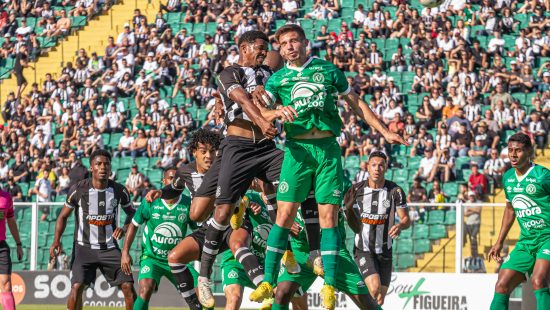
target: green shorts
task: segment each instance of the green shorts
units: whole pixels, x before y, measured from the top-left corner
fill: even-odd
[[[335,287],[338,291],[351,295],[360,295],[369,294],[368,288],[364,282],[358,268],[355,263],[348,250],[344,248],[345,249],[340,249],[339,256],[338,275]],[[281,267],[278,278],[278,283],[289,281],[290,282],[294,282],[300,285],[299,295],[301,295],[307,291],[315,281],[317,276],[307,264],[309,253],[293,251],[295,257],[301,268],[301,272],[298,274],[289,274],[284,267]]]
[[[138,278],[138,282],[142,279],[153,279],[156,283],[156,290],[158,290],[162,276],[166,277],[177,289],[178,285],[173,275],[167,262],[166,263],[150,257],[143,257],[140,262],[140,270]],[[187,266],[193,275],[195,288],[197,285],[198,273],[189,263]]]
[[[229,260],[231,261],[222,262],[221,266],[222,274],[222,282],[223,288],[230,285],[237,284],[241,286],[250,288],[255,289],[256,287],[249,278],[241,264],[235,260]]]
[[[339,145],[334,137],[327,138],[300,140],[287,140],[285,146],[285,153],[280,175],[280,182],[278,187],[277,200],[288,202],[304,202],[312,188],[315,192],[315,197],[318,203],[340,205],[342,201],[343,179],[343,171],[341,159],[341,151]]]
[[[544,259],[550,261],[550,238],[536,245],[530,245],[523,242],[521,240],[517,242],[515,248],[505,260],[500,269],[509,269],[517,271],[524,274],[527,273],[531,275],[533,271],[536,260],[540,259]]]

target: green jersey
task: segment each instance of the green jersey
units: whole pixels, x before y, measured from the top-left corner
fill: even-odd
[[[133,218],[132,223],[136,226],[146,224],[143,232],[142,249],[142,259],[149,257],[165,262],[167,262],[168,253],[186,236],[188,227],[192,229],[196,229],[197,225],[189,219],[189,210],[191,201],[188,196],[180,195],[180,199],[175,204],[168,204],[163,199],[158,199],[149,204],[144,200],[137,210]]]
[[[262,266],[265,258],[265,254],[267,246],[267,238],[272,226],[272,224],[264,202],[259,193],[250,190],[246,195],[249,198],[250,202],[254,202],[258,204],[262,207],[261,213],[257,215],[253,214],[250,209],[247,209],[245,216],[249,218],[253,228],[250,251],[258,258],[258,260]],[[222,255],[222,263],[235,260],[231,251],[227,250]]]
[[[507,202],[512,204],[517,219],[520,225],[520,241],[535,244],[545,239],[550,238],[550,170],[540,165],[533,164],[525,174],[518,177],[514,168],[508,170],[503,177],[503,183]]]
[[[280,100],[283,106],[291,106],[299,113],[292,123],[283,123],[287,139],[306,133],[315,127],[319,130],[327,130],[333,132],[336,137],[340,135],[343,124],[338,112],[337,103],[338,95],[344,95],[350,92],[350,87],[343,72],[330,62],[316,58],[309,58],[307,62],[300,68],[285,66],[270,77],[265,86],[266,92],[270,95],[273,102]]]

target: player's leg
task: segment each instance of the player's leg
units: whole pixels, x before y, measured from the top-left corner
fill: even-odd
[[[82,310],[83,308],[83,302],[82,295],[86,286],[81,283],[73,283],[67,300],[67,309],[70,310]]]
[[[205,222],[215,209],[215,197],[220,166],[221,158],[221,153],[215,159],[210,168],[204,176],[200,187],[197,189],[192,201],[190,208],[189,216],[192,221],[199,222]]]
[[[311,192],[306,200],[301,205],[301,211],[305,224],[306,233],[310,250],[310,254],[308,260],[308,264],[312,266],[314,271],[317,275],[324,276],[322,261],[319,250],[320,246],[320,236],[321,238],[320,230],[318,206],[314,196],[314,192]]]
[[[12,291],[11,278],[12,264],[10,254],[10,249],[6,242],[2,241],[0,244],[0,303],[4,310],[15,310],[15,302]]]
[[[240,306],[242,302],[243,288],[241,285],[237,284],[231,284],[233,285],[229,285],[224,288],[224,292],[226,299],[226,303],[225,310],[235,310],[240,309]]]
[[[134,303],[133,310],[143,310],[148,309],[148,304],[151,297],[153,293],[156,289],[157,284],[159,283],[162,276],[162,270],[157,270],[159,269],[152,258],[143,258],[140,263],[140,269],[138,277],[139,289],[138,295]]]
[[[118,286],[123,293],[126,307],[127,310],[131,310],[132,309],[137,295],[134,288],[134,281],[132,275],[128,275],[122,272],[120,263],[121,259],[121,252],[118,248],[98,251],[98,266],[108,283],[112,286]]]
[[[307,292],[304,292],[304,294],[300,296],[296,296],[292,297],[291,301],[292,307],[293,310],[306,310],[308,309],[307,296]]]
[[[187,237],[182,240],[178,244],[168,255],[168,263],[175,281],[176,287],[191,309],[202,309],[195,291],[195,282],[192,274],[187,265],[188,263],[199,259],[203,241],[204,243],[204,229],[200,228]]]
[[[229,236],[229,246],[235,258],[243,267],[248,277],[252,282],[257,287],[264,279],[264,275],[263,266],[260,265],[256,256],[250,250],[250,245],[252,226],[248,220],[241,228],[231,232]]]
[[[507,310],[509,305],[509,297],[511,293],[519,284],[525,280],[525,273],[532,273],[535,262],[535,258],[531,253],[530,248],[520,241],[516,245],[514,249],[510,254],[508,260],[502,264],[495,287],[495,291],[490,310]]]
[[[531,278],[532,285],[537,302],[537,309],[550,309],[550,294],[549,290],[548,285],[550,278],[550,241],[545,242],[539,249],[536,256],[536,260]]]
[[[83,302],[82,295],[84,291],[90,284],[94,282],[96,278],[97,262],[97,250],[92,250],[89,248],[75,244],[71,260],[71,290],[67,299],[67,310],[83,310]],[[120,266],[120,259],[119,264]]]
[[[361,273],[353,258],[351,256],[348,250],[345,247],[339,250],[339,273],[335,286],[338,291],[346,293],[360,309],[366,309],[370,310],[381,309],[370,292],[370,287],[366,286],[364,280],[365,276],[363,274],[370,275],[370,274],[365,267],[367,262],[366,259],[360,259],[365,255],[356,255],[356,261],[361,261],[363,264],[364,273]],[[387,281],[385,277],[383,281]]]
[[[300,284],[296,282],[290,281],[277,282],[277,288],[275,294],[275,298],[274,303],[272,307],[273,310],[282,309],[289,309],[289,304],[297,292],[300,288]],[[307,308],[307,301],[306,303],[306,310]],[[295,309],[294,304],[293,305],[293,309]],[[298,305],[299,307],[299,302]]]

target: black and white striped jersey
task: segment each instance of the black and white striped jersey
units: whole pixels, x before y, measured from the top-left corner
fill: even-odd
[[[75,230],[74,234],[75,242],[82,246],[90,247],[92,249],[110,249],[119,247],[112,235],[117,226],[118,216],[118,207],[122,208],[126,214],[133,214],[132,205],[129,192],[124,186],[109,179],[107,188],[100,190],[93,187],[91,178],[80,181],[70,189],[66,202],[66,206],[75,210]]]
[[[173,188],[183,191],[184,188],[187,187],[190,193],[191,199],[195,195],[196,191],[202,183],[204,175],[197,171],[197,167],[196,160],[185,165],[181,166],[177,169],[174,181],[172,183]]]
[[[225,120],[225,124],[228,125],[236,119],[251,120],[237,103],[230,99],[229,94],[237,88],[243,88],[248,93],[253,92],[258,85],[264,85],[272,73],[271,69],[267,66],[262,65],[255,68],[241,66],[237,64],[234,64],[226,68],[218,75],[218,89],[221,94],[226,113]]]
[[[346,197],[345,205],[353,204],[354,208],[358,210],[362,224],[363,222],[361,233],[357,234],[355,238],[355,247],[360,250],[373,253],[380,254],[391,252],[392,246],[392,241],[388,234],[390,228],[394,225],[396,208],[407,208],[406,201],[406,196],[402,188],[393,182],[386,180],[383,188],[375,189],[368,187],[368,180],[366,180],[355,184],[350,188]]]

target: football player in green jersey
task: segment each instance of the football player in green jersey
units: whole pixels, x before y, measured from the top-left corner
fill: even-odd
[[[490,250],[488,257],[502,263],[503,259],[500,255],[504,241],[516,218],[520,226],[520,237],[514,249],[504,261],[499,272],[493,299],[490,310],[508,309],[510,293],[522,282],[526,279],[525,273],[531,275],[531,282],[537,302],[537,310],[550,309],[550,296],[548,285],[550,278],[550,170],[532,162],[533,154],[533,146],[529,136],[522,133],[516,133],[508,140],[508,154],[512,168],[503,175],[503,184],[507,203],[502,222],[500,233],[496,243]]]
[[[132,260],[129,251],[133,242],[139,226],[145,224],[143,235],[139,277],[139,293],[134,305],[133,310],[148,309],[148,304],[152,294],[157,290],[163,276],[167,278],[179,289],[177,283],[172,274],[167,258],[170,251],[185,237],[188,227],[195,230],[198,226],[189,219],[190,198],[184,195],[170,200],[157,199],[150,203],[143,201],[137,211],[127,232],[122,253],[121,263],[122,271],[127,274],[131,274]],[[172,183],[177,169],[172,168],[164,171],[162,182],[165,186]],[[198,309],[202,308],[195,293],[185,298],[191,309]],[[188,265],[196,281],[198,274],[191,265]]]
[[[278,207],[277,220],[269,235],[265,266],[265,280],[249,297],[255,301],[260,301],[273,295],[273,287],[276,282],[278,266],[287,246],[288,236],[299,206],[306,198],[312,188],[315,192],[315,197],[318,203],[319,219],[322,232],[320,247],[325,275],[325,285],[321,293],[324,308],[334,309],[335,305],[334,287],[336,281],[339,247],[339,235],[337,227],[337,212],[342,201],[343,177],[340,148],[335,138],[340,135],[343,124],[338,112],[337,99],[340,94],[356,114],[381,133],[389,143],[408,144],[402,137],[389,131],[388,129],[350,87],[343,72],[329,62],[315,58],[308,57],[306,50],[308,43],[303,30],[300,26],[289,24],[278,29],[275,36],[280,46],[280,54],[286,62],[285,66],[269,78],[262,93],[261,86],[253,98],[262,99],[271,105],[279,100],[284,108],[292,107],[298,116],[284,123],[286,138],[285,151],[277,195]]]

